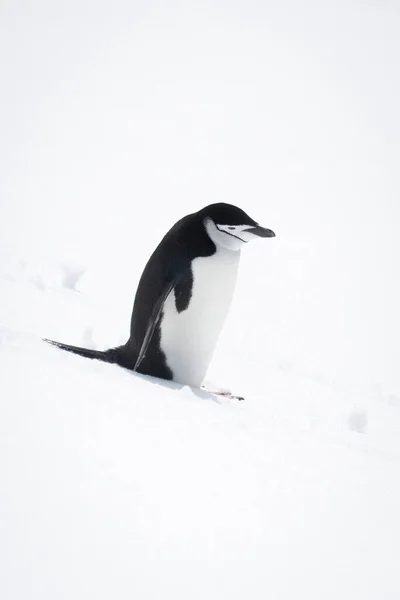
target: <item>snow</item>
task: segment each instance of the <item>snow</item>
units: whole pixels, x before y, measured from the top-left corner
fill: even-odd
[[[1,86],[0,271],[0,597],[5,600],[70,598],[215,599],[398,600],[400,548],[400,373],[397,360],[400,329],[398,269],[400,216],[398,166],[400,143],[399,9],[396,1],[283,2],[209,3],[72,2],[63,5],[41,0],[32,5],[5,1],[0,18]],[[249,244],[243,252],[234,302],[208,376],[211,381],[246,397],[244,402],[224,400],[66,353],[42,343],[42,337],[103,349],[126,341],[135,289],[147,257],[166,230],[180,217],[213,201],[233,201],[278,237]]]

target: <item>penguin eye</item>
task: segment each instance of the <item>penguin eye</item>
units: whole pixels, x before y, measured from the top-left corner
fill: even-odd
[[[233,226],[228,226],[228,229],[233,230],[236,228]]]

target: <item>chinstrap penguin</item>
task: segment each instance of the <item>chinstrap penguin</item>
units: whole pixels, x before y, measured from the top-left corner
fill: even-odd
[[[44,340],[63,349],[89,358],[117,364],[130,370],[198,388],[204,379],[230,306],[234,291],[242,247],[253,239],[275,237],[274,232],[261,226],[238,207],[223,202],[208,206],[179,220],[167,233],[151,256],[141,276],[135,298],[131,322],[130,336],[125,345],[104,351],[86,349],[49,340]]]

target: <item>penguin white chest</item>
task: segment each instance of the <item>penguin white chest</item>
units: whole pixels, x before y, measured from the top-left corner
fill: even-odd
[[[208,368],[231,303],[237,278],[238,268],[240,257],[240,251],[235,252],[219,248],[211,257],[199,257],[192,261],[193,286],[189,303],[187,308],[181,312],[177,312],[174,292],[171,292],[164,304],[161,326],[161,336],[160,345],[165,355],[167,364],[173,373],[173,380],[182,383],[196,387],[200,387]]]

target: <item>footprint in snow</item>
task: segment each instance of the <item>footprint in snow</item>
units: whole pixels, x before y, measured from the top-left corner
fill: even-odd
[[[355,407],[349,415],[348,419],[348,423],[350,430],[355,432],[364,434],[367,433],[368,418],[368,414],[366,410],[361,407]]]
[[[63,265],[62,268],[64,273],[63,282],[63,287],[74,291],[78,291],[76,286],[86,271],[86,269],[82,267],[69,265]]]

